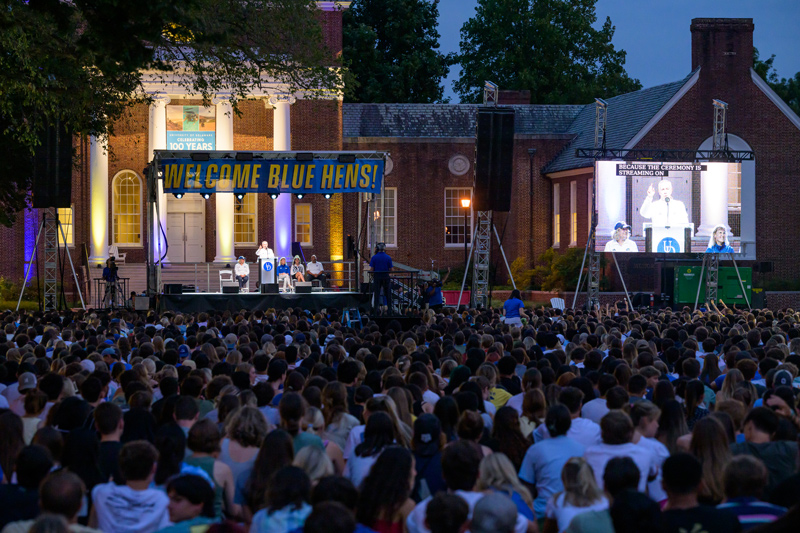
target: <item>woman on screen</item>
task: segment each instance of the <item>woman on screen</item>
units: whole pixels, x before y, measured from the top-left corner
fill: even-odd
[[[606,243],[604,250],[606,252],[638,252],[638,247],[636,243],[630,239],[631,230],[631,226],[623,221],[619,221],[615,225],[611,240]]]
[[[734,253],[734,249],[730,246],[725,226],[719,225],[715,227],[709,240],[709,245],[705,253]]]

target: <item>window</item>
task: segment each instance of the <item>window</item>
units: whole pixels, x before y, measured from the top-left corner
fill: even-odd
[[[561,229],[560,222],[560,184],[553,184],[553,247],[556,248],[560,246],[560,233]]]
[[[68,208],[58,208],[57,214],[63,230],[64,236],[61,235],[61,231],[59,231],[58,238],[58,242],[60,246],[68,246],[70,247],[74,245],[73,228],[74,227],[73,220],[73,208],[72,206]]]
[[[312,246],[312,208],[311,204],[304,203],[300,204],[295,204],[295,241],[298,242],[303,246]]]
[[[570,184],[570,246],[572,247],[577,246],[577,182],[573,180]]]
[[[729,211],[741,211],[741,163],[730,163],[728,166],[728,205]]]
[[[234,240],[235,244],[240,245],[256,244],[256,224],[257,194],[245,194],[241,200],[234,196]]]
[[[381,215],[378,221],[378,230],[381,241],[385,243],[388,247],[397,247],[397,228],[396,224],[397,202],[397,188],[384,188],[383,195],[375,195],[377,209]]]
[[[141,237],[142,215],[142,182],[140,178],[135,172],[128,170],[123,170],[114,177],[112,184],[113,243],[118,245],[131,246],[139,246],[143,243]]]
[[[461,200],[469,198],[472,203],[472,188],[445,188],[445,246],[464,246],[465,242],[471,245],[472,237],[472,209],[470,208],[469,213],[462,205]]]

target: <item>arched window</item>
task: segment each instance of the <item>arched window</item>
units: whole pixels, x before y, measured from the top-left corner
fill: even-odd
[[[136,173],[130,170],[123,170],[114,177],[112,183],[112,207],[113,229],[112,235],[113,243],[120,246],[141,246],[142,242],[142,180]]]

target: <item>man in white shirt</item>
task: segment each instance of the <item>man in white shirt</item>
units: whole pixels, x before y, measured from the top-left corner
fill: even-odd
[[[265,239],[259,247],[256,252],[256,254],[259,259],[263,258],[264,259],[274,259],[274,253],[272,249],[268,247],[268,243]]]
[[[570,415],[572,419],[572,423],[568,432],[567,436],[580,444],[586,448],[593,446],[601,442],[601,428],[595,422],[581,417],[581,403],[584,397],[583,392],[575,387],[566,387],[559,393],[558,402],[566,406],[570,411]],[[550,438],[549,432],[545,424],[542,424],[533,431],[534,443]]]
[[[655,190],[652,184],[648,188],[646,197],[639,211],[640,215],[644,218],[651,219],[653,226],[662,227],[670,226],[676,224],[685,224],[689,222],[688,215],[684,203],[679,200],[672,198],[673,187],[669,180],[663,179],[658,184],[659,200],[653,201]]]
[[[249,279],[249,275],[250,271],[249,265],[245,261],[244,256],[240,256],[234,270],[235,276],[236,281],[238,281],[240,289],[247,287]]]
[[[607,405],[606,396],[609,390],[617,385],[617,381],[611,374],[603,374],[598,381],[598,389],[601,397],[589,401],[582,406],[581,417],[592,421],[599,424],[602,419],[610,410]]]
[[[317,261],[316,255],[312,255],[311,260],[306,266],[306,273],[305,277],[307,281],[319,280],[321,287],[326,287],[326,275],[323,270],[322,264]]]
[[[634,427],[630,417],[621,410],[612,410],[601,420],[602,443],[587,448],[584,457],[593,470],[599,487],[604,487],[603,476],[607,462],[614,457],[630,457],[636,464],[641,474],[638,486],[640,492],[645,493],[648,481],[656,478],[658,471],[657,460],[649,447],[633,444]]]

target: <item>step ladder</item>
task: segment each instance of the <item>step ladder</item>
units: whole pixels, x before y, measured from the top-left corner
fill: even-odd
[[[360,311],[356,308],[352,308],[344,310],[344,317],[347,327],[355,329],[361,329],[363,326],[361,318]]]

